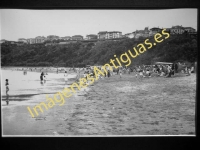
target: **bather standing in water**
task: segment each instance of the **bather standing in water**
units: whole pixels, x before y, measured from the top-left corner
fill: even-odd
[[[68,76],[67,71],[65,71],[64,76],[65,84],[68,80]]]
[[[43,81],[43,79],[44,73],[42,72],[40,76],[40,80]]]
[[[5,83],[6,87],[6,96],[8,93],[9,89],[8,84],[9,86],[8,79],[6,79],[6,85]]]
[[[9,92],[9,88],[8,84],[9,86],[8,79],[6,79],[6,85],[5,83],[6,89],[6,102],[8,106],[9,102],[9,97],[8,90]]]
[[[43,80],[44,73],[42,72],[40,76],[41,85],[43,85],[43,82],[44,78]]]

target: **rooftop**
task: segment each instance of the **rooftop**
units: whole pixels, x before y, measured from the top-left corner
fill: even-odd
[[[162,29],[158,27],[154,27],[149,30],[160,30]]]
[[[44,39],[46,37],[42,36],[38,36],[35,38],[43,38]]]
[[[107,31],[101,31],[97,34],[100,34],[107,33]]]
[[[89,36],[98,36],[94,34],[88,34],[90,35],[86,35]]]
[[[195,29],[191,27],[184,27],[186,30],[186,28],[191,29]]]
[[[144,33],[144,30],[136,30],[136,33]]]
[[[181,26],[183,25],[179,26],[181,25],[175,25],[177,26],[172,26],[172,28],[180,28],[184,29],[185,28]]]
[[[84,37],[81,35],[73,35],[75,36],[71,36],[74,37]]]
[[[119,31],[109,31],[111,32],[107,32],[110,33],[123,33]]]

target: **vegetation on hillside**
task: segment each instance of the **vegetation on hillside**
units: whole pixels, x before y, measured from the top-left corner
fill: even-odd
[[[65,45],[59,45],[45,46],[44,44],[15,46],[2,44],[1,47],[1,65],[4,66],[62,66],[69,67],[73,66],[78,67],[83,67],[86,65],[102,65],[110,62],[110,59],[114,59],[113,55],[117,55],[118,58],[121,54],[133,49],[138,44],[144,42],[145,38],[139,38],[138,40],[130,39],[125,39],[118,41],[99,41],[95,43],[84,43],[78,42]],[[197,61],[197,41],[196,37],[191,37],[187,35],[176,35],[172,36],[148,50],[136,58],[132,59],[131,66],[145,64],[151,64],[156,61],[160,61],[173,62],[182,61],[193,62]],[[153,42],[152,37],[149,41]]]

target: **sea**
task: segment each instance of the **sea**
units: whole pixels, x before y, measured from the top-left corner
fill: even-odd
[[[38,72],[28,70],[27,73],[24,73],[24,70],[15,68],[1,68],[1,97],[3,101],[6,100],[6,87],[5,85],[6,81],[4,80],[8,79],[9,87],[8,96],[9,94],[9,101],[19,101],[30,100],[34,98],[35,96],[44,98],[46,94],[54,94],[58,92],[63,90],[64,88],[69,86],[70,84],[74,82],[77,74],[75,72],[71,73],[68,74],[69,81],[66,83],[64,79],[64,74],[65,73],[61,72],[56,73],[56,71],[54,72],[44,72],[44,73],[46,77],[46,82],[41,82],[40,79],[41,71],[36,71]]]

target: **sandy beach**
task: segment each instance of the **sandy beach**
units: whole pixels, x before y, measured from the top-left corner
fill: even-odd
[[[195,135],[195,111],[196,79],[196,74],[191,74],[191,76],[186,76],[183,74],[176,75],[175,77],[169,78],[158,77],[146,78],[139,80],[131,73],[130,75],[126,74],[120,78],[119,75],[115,75],[108,78],[102,79],[85,89],[78,92],[71,97],[65,99],[66,101],[62,107],[57,105],[35,118],[31,117],[27,110],[27,106],[33,106],[38,104],[37,98],[27,101],[11,101],[8,106],[5,105],[5,101],[2,101],[2,124],[3,128],[2,132],[3,136],[19,136],[23,135],[28,136],[85,136],[89,135],[94,136],[98,136],[129,135],[127,136],[136,135]],[[50,93],[49,96],[53,96]]]

